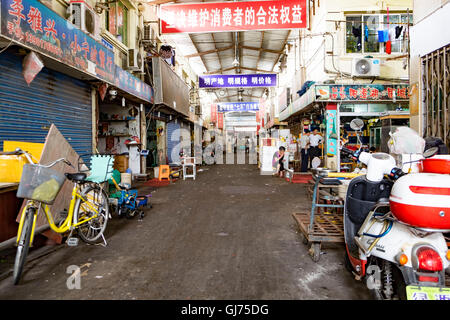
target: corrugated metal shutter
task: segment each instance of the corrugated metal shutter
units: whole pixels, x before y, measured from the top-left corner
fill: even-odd
[[[177,160],[172,158],[172,152],[175,147],[180,143],[180,124],[178,121],[177,123],[173,122],[169,122],[167,125],[167,137],[168,155],[169,163],[171,163]]]
[[[22,74],[22,58],[13,54],[5,52],[0,55],[0,150],[3,150],[3,140],[10,140],[43,143],[51,123],[55,124],[74,149],[79,154],[92,153],[92,112],[90,87],[85,83],[58,72],[44,68],[28,87]]]

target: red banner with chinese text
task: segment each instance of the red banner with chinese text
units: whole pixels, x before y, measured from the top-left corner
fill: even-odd
[[[259,30],[290,29],[307,28],[307,7],[306,0],[273,0],[271,1],[222,2],[207,3],[173,4],[161,5],[160,9],[161,29],[161,33],[187,33]]]
[[[259,109],[257,112],[256,110],[256,123],[259,124],[260,124],[261,120],[260,111]]]
[[[216,123],[217,121],[217,106],[216,104],[212,104],[211,107],[211,123]]]
[[[217,125],[218,129],[223,129],[224,119],[224,113],[219,113],[217,114],[218,116]]]

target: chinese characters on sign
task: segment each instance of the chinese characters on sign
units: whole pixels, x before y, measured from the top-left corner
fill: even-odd
[[[277,74],[240,74],[238,75],[211,75],[199,76],[199,88],[225,88],[256,87],[277,87]]]
[[[307,24],[307,9],[306,0],[284,0],[282,1],[257,1],[235,2],[198,3],[190,4],[173,4],[161,5],[160,11],[161,25],[161,33],[204,32],[237,31],[254,30],[287,29],[306,28]]]
[[[57,14],[36,0],[1,0],[1,24],[0,33],[5,36],[18,42],[38,52],[49,56],[56,59],[61,62],[85,72],[93,73],[100,78],[112,82],[114,79],[114,55],[112,50],[110,50]]]
[[[151,103],[153,103],[154,96],[152,91],[153,89],[147,84],[138,79],[126,71],[117,66],[116,65],[115,76],[115,86],[140,98]]]
[[[224,119],[224,114],[222,113],[218,113],[218,118],[217,125],[218,129],[223,129]]]
[[[450,300],[450,288],[436,287],[420,287],[411,285],[406,287],[407,299],[410,300]]]
[[[22,44],[37,52],[44,54],[68,65],[95,76],[112,84],[123,90],[151,103],[153,98],[152,88],[114,64],[114,55],[111,44],[107,47],[76,27],[36,0],[1,0],[1,34]]]
[[[332,139],[332,134],[337,134],[337,123],[336,125],[337,119],[337,105],[335,104],[328,104],[326,114],[326,119],[327,127],[326,131],[327,139],[326,138],[327,144],[327,154],[330,156],[336,156],[338,148],[337,147],[337,139],[333,138]]]
[[[212,105],[211,106],[211,122],[213,123],[217,122],[217,106],[218,105],[214,104]]]
[[[258,111],[259,109],[259,103],[257,102],[237,102],[233,103],[222,103],[218,104],[218,112],[239,112],[254,111]]]
[[[372,101],[395,100],[409,100],[409,94],[408,85],[341,85],[343,86],[335,85],[320,85],[316,87],[316,95],[319,100],[343,101],[362,100]]]

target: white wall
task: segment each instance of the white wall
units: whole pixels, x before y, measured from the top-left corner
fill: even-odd
[[[414,6],[415,10],[414,17],[414,25],[418,24],[424,19],[432,14],[446,4],[450,2],[450,0],[414,0]]]
[[[411,66],[410,82],[416,89],[410,99],[410,104],[418,105],[418,111],[411,115],[411,127],[421,134],[424,134],[424,118],[422,114],[424,109],[423,96],[423,89],[422,72],[421,57],[442,47],[450,44],[450,32],[448,27],[450,14],[450,0],[414,0],[415,7],[414,20],[417,24],[412,27],[411,32],[411,58],[410,62]]]
[[[449,25],[450,11],[450,2],[448,2],[443,6],[438,5],[437,10],[434,10],[432,14],[423,19],[416,25],[411,28],[411,56],[423,56],[440,48],[445,46],[450,43],[450,29]]]

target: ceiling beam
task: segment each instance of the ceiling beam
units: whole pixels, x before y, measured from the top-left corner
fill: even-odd
[[[157,5],[164,4],[172,2],[176,2],[176,0],[154,0],[156,1],[145,2],[142,4],[151,5]]]
[[[223,69],[222,60],[221,62],[221,57],[218,51],[215,53],[217,53],[217,57],[220,65],[220,68]],[[214,45],[215,49],[217,50],[216,42],[215,38],[214,33],[211,33],[211,35]],[[216,92],[216,95],[219,99],[220,101],[220,97],[217,94]],[[229,93],[228,89],[227,88],[226,91],[228,95]]]
[[[241,94],[242,97],[248,97],[258,99],[260,99],[260,97],[252,95],[246,94]],[[237,96],[239,96],[239,94],[232,94],[234,95],[229,95],[223,97],[225,98],[229,98]]]
[[[290,33],[291,35],[291,30],[289,30],[284,41],[283,42],[282,49],[280,50],[282,50],[279,54],[272,68],[272,72],[273,71],[281,56],[282,55],[285,48],[289,39]]]
[[[188,36],[197,52],[199,51],[197,45],[193,39],[191,34],[188,34]],[[200,56],[200,58],[207,72],[208,72],[208,68],[202,56]],[[218,97],[217,92],[215,92],[217,98],[219,98],[219,95]]]
[[[227,47],[221,48],[217,48],[210,50],[193,54],[187,55],[186,54],[185,58],[191,58],[205,55],[210,54],[212,54],[233,49],[234,49],[234,45],[232,45]],[[283,52],[283,50],[275,50],[262,48],[249,46],[242,45],[238,45],[238,48],[262,52],[277,54],[279,54]]]
[[[222,48],[217,48],[210,50],[202,52],[199,52],[197,53],[184,56],[184,57],[189,59],[190,58],[196,57],[201,56],[199,57],[209,54],[218,53],[224,51],[229,50],[234,48],[234,46],[230,46]]]
[[[244,49],[256,51],[270,53],[279,54],[283,52],[281,49],[281,51],[279,50],[266,49],[261,47],[255,47],[249,46],[239,45],[239,48]]]
[[[261,31],[261,39],[260,48],[263,49],[265,35],[265,31]],[[258,69],[261,57],[263,51],[261,51],[263,50],[259,51],[258,55],[258,59],[256,64],[256,68]],[[253,94],[253,89],[252,87],[251,94]]]

